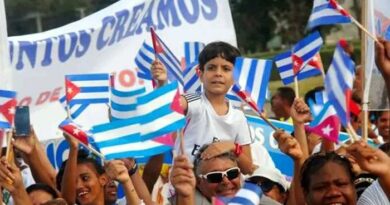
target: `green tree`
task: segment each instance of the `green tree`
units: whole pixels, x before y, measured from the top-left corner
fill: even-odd
[[[5,0],[8,32],[9,36],[26,34],[39,32],[39,28],[43,31],[59,27],[77,20],[84,16],[95,12],[116,2],[118,0]]]
[[[312,8],[312,1],[297,1],[275,0],[230,0],[230,1],[238,42],[240,49],[245,48],[244,52],[252,52],[267,51],[267,42],[276,36],[281,37],[283,45],[288,46],[294,44],[306,35],[308,31],[306,27]],[[329,27],[321,28],[321,33],[326,34],[330,31]]]

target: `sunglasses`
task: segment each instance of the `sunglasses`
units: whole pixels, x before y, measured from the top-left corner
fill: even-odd
[[[270,180],[264,180],[260,182],[255,183],[261,188],[261,189],[263,193],[268,193],[276,184],[277,186],[277,184]]]
[[[224,177],[226,176],[229,181],[234,179],[238,177],[240,173],[240,169],[238,167],[234,167],[223,171],[218,171],[210,172],[206,174],[202,175],[199,175],[199,177],[206,179],[208,183],[218,183],[222,182]]]

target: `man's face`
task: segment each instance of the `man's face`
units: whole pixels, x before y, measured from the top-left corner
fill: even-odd
[[[203,195],[210,199],[214,196],[233,197],[237,193],[241,186],[240,174],[235,178],[229,180],[225,175],[220,183],[209,183],[206,179],[198,177],[197,186]],[[233,167],[237,167],[237,163],[236,163],[229,159],[225,158],[214,158],[207,160],[203,161],[200,165],[200,174],[205,175],[211,172],[220,171],[225,171]]]
[[[390,142],[390,111],[384,111],[379,117],[377,122],[378,130],[379,134],[382,136],[384,141],[386,142]]]
[[[216,57],[208,61],[204,66],[204,70],[200,72],[200,80],[202,81],[206,94],[217,95],[225,95],[233,84],[234,80],[233,79],[233,71],[234,65],[230,62],[220,57]]]
[[[318,172],[310,176],[310,183],[308,188],[308,192],[304,194],[308,205],[325,205],[331,204],[356,205],[356,192],[353,184],[350,177],[345,169],[342,165],[332,162],[327,162]]]
[[[276,118],[279,119],[282,117],[283,117],[283,112],[284,102],[283,100],[277,92],[272,98],[271,101],[271,109],[273,113],[274,113]]]

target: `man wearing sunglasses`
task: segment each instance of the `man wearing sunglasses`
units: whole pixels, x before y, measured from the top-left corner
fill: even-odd
[[[194,204],[199,205],[211,205],[212,197],[218,196],[221,197],[226,197],[230,198],[236,195],[236,194],[241,187],[243,179],[240,169],[238,167],[236,154],[230,151],[222,153],[211,158],[206,159],[201,157],[203,152],[208,149],[213,149],[216,147],[205,145],[200,150],[194,161],[194,171],[190,170],[188,163],[188,160],[182,154],[175,158],[174,165],[171,172],[171,182],[175,189],[176,193],[176,199],[170,201],[174,204],[183,204],[190,205]]]
[[[264,167],[257,168],[251,176],[247,178],[247,181],[257,184],[262,189],[263,195],[260,200],[260,205],[264,204],[271,205],[278,205],[285,204],[288,196],[288,183],[285,178],[277,168],[266,167],[262,166]]]

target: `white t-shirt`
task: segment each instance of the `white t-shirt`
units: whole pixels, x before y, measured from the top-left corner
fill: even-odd
[[[250,145],[251,149],[252,158],[253,164],[259,166],[259,167],[263,167],[263,166],[271,168],[275,168],[275,165],[269,153],[266,148],[262,145],[260,141],[255,141]]]
[[[357,205],[390,205],[389,199],[384,192],[381,186],[380,185],[378,180],[376,180],[368,187],[366,189],[362,194],[359,199],[357,203]]]
[[[217,141],[229,140],[242,145],[246,145],[252,143],[252,139],[246,117],[241,110],[232,107],[231,103],[229,103],[229,109],[227,114],[222,116],[218,115],[204,94],[187,94],[184,96],[187,101],[188,105],[186,119],[187,117],[187,123],[184,129],[184,148],[185,152],[193,162],[195,156],[203,145]],[[175,152],[179,147],[180,139],[178,137],[175,144]]]

